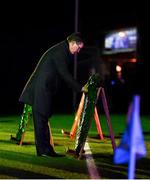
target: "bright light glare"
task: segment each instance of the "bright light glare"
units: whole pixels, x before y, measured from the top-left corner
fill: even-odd
[[[122,67],[120,65],[116,65],[116,70],[117,72],[121,72],[122,71]]]

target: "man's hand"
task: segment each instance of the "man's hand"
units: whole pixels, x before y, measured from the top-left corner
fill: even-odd
[[[82,87],[81,92],[87,93],[88,91],[88,85],[86,84]]]

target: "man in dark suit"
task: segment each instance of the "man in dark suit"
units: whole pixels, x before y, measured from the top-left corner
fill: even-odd
[[[33,118],[35,133],[35,140],[37,155],[42,156],[52,156],[56,157],[58,155],[54,150],[50,142],[50,130],[48,124],[48,118],[52,116],[53,97],[57,90],[59,80],[63,79],[66,84],[78,92],[84,91],[84,89],[75,81],[70,73],[69,74],[68,66],[70,59],[74,55],[79,52],[82,47],[83,49],[84,43],[80,33],[74,33],[69,36],[63,41],[55,45],[47,50],[41,57],[35,69],[24,88],[22,93],[19,99],[19,101],[25,104],[32,106],[32,110]]]

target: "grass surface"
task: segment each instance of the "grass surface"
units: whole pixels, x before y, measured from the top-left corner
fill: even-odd
[[[62,128],[67,131],[70,132],[74,119],[74,115],[56,115],[49,121],[50,123],[56,152],[66,155],[63,157],[59,157],[55,158],[37,157],[36,154],[34,142],[34,133],[32,121],[30,122],[27,130],[25,136],[24,142],[22,146],[17,145],[9,140],[11,134],[15,136],[18,126],[19,116],[8,116],[0,117],[0,177],[1,179],[5,178],[10,179],[16,178],[23,179],[62,179],[90,179],[87,168],[85,159],[79,160],[65,154],[67,147],[74,149],[74,141],[71,141],[70,138],[62,136],[61,130]],[[128,169],[127,164],[123,165],[117,165],[113,164],[113,151],[111,141],[109,137],[109,132],[106,117],[103,115],[100,116],[100,121],[104,138],[104,140],[100,140],[99,136],[97,135],[97,131],[94,119],[92,120],[92,124],[89,132],[88,141],[99,173],[102,178],[112,179],[116,179],[127,178],[127,171]],[[150,170],[149,166],[150,162],[150,116],[142,116],[141,120],[147,152],[147,156],[138,161],[136,165],[136,178],[145,179],[150,178]],[[126,125],[126,115],[112,115],[111,118],[112,127],[115,137],[116,146],[118,145],[123,132],[124,132]]]

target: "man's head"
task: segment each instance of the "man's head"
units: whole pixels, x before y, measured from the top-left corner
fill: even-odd
[[[84,43],[80,33],[78,32],[74,33],[73,33],[67,37],[67,40],[69,45],[69,49],[71,54],[75,54],[79,52],[81,48],[82,49],[84,45]]]

